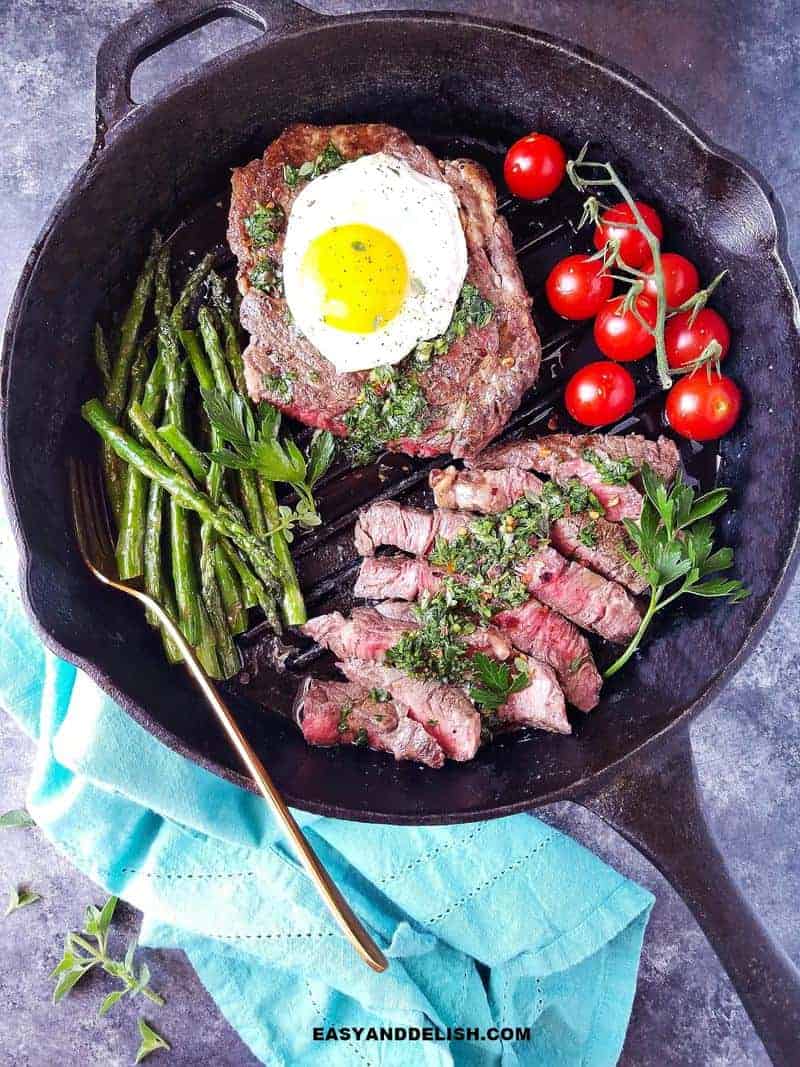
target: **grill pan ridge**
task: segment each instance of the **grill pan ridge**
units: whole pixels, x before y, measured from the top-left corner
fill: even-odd
[[[454,822],[512,814],[560,798],[571,798],[597,811],[665,871],[689,903],[731,976],[774,1062],[791,1064],[800,1027],[800,985],[796,971],[729,878],[702,815],[688,739],[688,721],[713,697],[756,644],[793,573],[800,506],[800,457],[792,444],[800,416],[800,319],[781,212],[763,181],[747,165],[716,148],[684,118],[634,78],[579,49],[524,29],[464,16],[385,13],[327,18],[284,0],[163,0],[121,25],[103,44],[98,61],[98,141],[91,158],[55,209],[30,255],[6,324],[1,370],[2,482],[22,557],[23,597],[34,624],[50,649],[84,669],[148,731],[205,769],[248,787],[181,674],[168,668],[138,611],[91,585],[70,535],[64,456],[71,451],[95,455],[97,445],[78,418],[79,402],[92,392],[89,337],[93,321],[128,284],[154,225],[190,241],[192,213],[228,186],[230,168],[252,159],[289,122],[385,121],[400,126],[440,156],[473,155],[497,174],[507,144],[529,129],[547,129],[574,152],[602,131],[598,154],[616,164],[637,195],[645,195],[663,213],[675,251],[690,252],[705,279],[727,266],[732,273],[713,301],[734,329],[731,368],[748,400],[742,422],[719,449],[681,450],[690,472],[704,487],[716,481],[733,488],[720,533],[736,551],[737,573],[754,592],[742,605],[683,608],[661,623],[634,664],[607,686],[602,704],[592,715],[574,719],[575,736],[504,739],[480,752],[474,762],[434,770],[394,764],[365,750],[307,748],[294,724],[257,706],[287,711],[302,668],[327,669],[313,648],[295,660],[292,678],[265,668],[264,630],[257,628],[245,638],[247,684],[233,692],[240,720],[290,804],[334,817],[409,824]],[[543,340],[544,358],[538,387],[512,419],[505,434],[542,430],[556,415],[561,375],[595,354],[584,329],[550,320],[540,290],[549,265],[569,247],[584,248],[585,237],[572,232],[579,197],[564,188],[545,209],[506,205]],[[349,533],[354,508],[381,494],[424,503],[428,463],[390,455],[369,469],[328,478],[321,493],[326,527],[297,543],[296,554],[311,613],[348,604],[354,555]],[[227,11],[264,26],[266,35],[211,62],[142,106],[130,101],[130,76],[137,62],[182,34]],[[633,424],[651,436],[660,430],[652,380]]]

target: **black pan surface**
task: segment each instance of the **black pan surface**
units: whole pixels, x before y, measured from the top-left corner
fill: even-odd
[[[129,284],[154,225],[172,233],[185,262],[222,239],[229,168],[249,160],[290,121],[389,121],[401,126],[441,155],[471,154],[496,172],[508,144],[529,129],[547,129],[574,151],[589,139],[665,217],[672,248],[689,251],[707,279],[724,266],[732,272],[715,302],[735,331],[730,367],[747,394],[747,413],[718,451],[683,449],[688,469],[702,483],[733,487],[721,534],[736,550],[736,571],[753,593],[737,607],[694,605],[666,619],[637,660],[606,688],[602,705],[590,716],[573,717],[574,736],[509,737],[482,751],[472,763],[430,772],[357,749],[320,750],[307,748],[295,726],[273,711],[288,709],[297,680],[268,670],[259,632],[246,640],[247,678],[233,693],[243,724],[291,804],[326,814],[373,821],[437,823],[503,815],[571,794],[704,705],[756,641],[785,581],[796,538],[800,484],[793,436],[800,405],[800,340],[796,302],[784,260],[782,228],[763,182],[716,148],[644,87],[586,54],[540,35],[460,17],[379,15],[309,23],[272,41],[246,45],[128,115],[112,129],[56,209],[30,258],[7,323],[2,364],[3,477],[23,554],[23,584],[29,611],[49,648],[82,667],[143,725],[169,745],[217,773],[245,785],[226,746],[180,670],[169,670],[137,607],[100,589],[85,572],[72,539],[63,459],[71,450],[94,454],[96,444],[77,418],[80,402],[93,391],[89,338],[93,322]],[[576,217],[577,198],[565,191],[547,208],[515,211],[510,217],[519,245],[533,242],[523,262],[548,354],[536,394],[527,400],[511,431],[541,430],[558,411],[559,384],[594,351],[582,333],[564,332],[548,315],[538,289],[551,263],[584,240],[563,223]],[[397,456],[373,468],[331,479],[322,498],[330,528],[299,546],[300,567],[315,611],[347,603],[346,563],[354,556],[345,514],[354,506],[405,481],[412,495],[422,484],[419,464]],[[658,405],[644,401],[636,428],[658,432]]]

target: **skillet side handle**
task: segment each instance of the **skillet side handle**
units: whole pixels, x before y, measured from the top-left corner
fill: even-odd
[[[598,789],[576,797],[576,801],[598,815],[642,852],[667,878],[689,906],[727,972],[775,1067],[797,1067],[800,1055],[800,972],[771,936],[729,874],[715,840],[703,814],[701,796],[687,727],[680,727],[676,738],[631,760],[622,775],[606,781]]]
[[[153,0],[110,31],[101,43],[96,63],[96,101],[97,143],[102,144],[109,132],[134,109],[135,104],[130,95],[130,81],[136,66],[150,56],[187,34],[219,18],[232,17],[247,21],[274,37],[325,21],[325,17],[315,12],[299,0]]]

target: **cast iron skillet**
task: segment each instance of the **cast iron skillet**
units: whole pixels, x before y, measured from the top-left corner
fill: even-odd
[[[356,820],[431,824],[500,816],[566,797],[588,806],[622,832],[674,882],[715,946],[775,1063],[794,1062],[800,1030],[800,979],[731,880],[701,812],[687,726],[756,644],[788,581],[797,533],[800,481],[793,439],[800,412],[800,318],[785,257],[782,220],[764,183],[743,164],[722,153],[646,87],[587,53],[527,30],[457,16],[396,14],[325,18],[286,0],[165,0],[119,27],[101,47],[97,73],[98,134],[94,153],[56,208],[28,259],[7,323],[2,363],[3,480],[23,559],[23,592],[31,616],[48,648],[81,667],[154,735],[209,770],[245,785],[223,739],[197,702],[182,673],[167,668],[137,609],[102,591],[86,574],[72,541],[64,463],[67,452],[96,449],[77,416],[80,401],[94,389],[88,357],[92,321],[140,262],[154,224],[167,229],[226,188],[230,166],[247,161],[290,121],[392,120],[443,153],[469,152],[494,166],[509,143],[527,129],[546,128],[575,150],[585,139],[602,141],[603,151],[666,214],[677,247],[687,246],[707,278],[722,264],[732,269],[719,301],[736,334],[735,373],[747,391],[747,414],[719,451],[719,481],[735,490],[723,530],[753,596],[736,608],[704,606],[669,621],[606,694],[601,709],[577,722],[575,736],[500,741],[471,763],[428,772],[361,751],[308,749],[292,724],[241,699],[241,719],[289,801],[297,807]],[[130,102],[130,75],[138,62],[194,27],[226,13],[240,14],[270,33],[211,63],[143,107]],[[383,486],[372,473],[335,482],[326,503],[334,512]],[[252,679],[256,692],[286,703],[288,683],[267,673]],[[319,578],[341,558],[316,542],[306,556]],[[393,459],[386,468],[390,483],[404,473]],[[539,394],[546,397],[554,360],[544,372]],[[545,402],[530,407],[532,423],[548,409]]]

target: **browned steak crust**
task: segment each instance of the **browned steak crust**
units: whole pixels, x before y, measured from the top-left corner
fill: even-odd
[[[331,142],[347,160],[378,151],[394,155],[425,175],[448,183],[457,196],[468,249],[468,280],[495,306],[491,321],[484,327],[473,327],[418,376],[429,407],[429,419],[419,439],[389,442],[392,449],[428,455],[450,452],[456,457],[474,454],[498,434],[527,391],[536,381],[540,362],[540,344],[530,313],[531,303],[518,268],[508,225],[496,212],[495,188],[484,169],[470,160],[441,162],[397,128],[379,124],[324,126],[294,125],[268,146],[263,157],[233,172],[228,241],[239,262],[238,284],[242,293],[241,322],[252,338],[245,355],[247,386],[254,400],[269,400],[300,421],[346,435],[345,414],[356,402],[368,372],[339,373],[292,325],[283,296],[271,296],[250,286],[249,273],[257,260],[244,221],[258,204],[278,204],[287,216],[303,183],[291,189],[284,180],[283,164],[297,166],[318,156]],[[268,251],[279,264],[284,242],[282,233]]]

